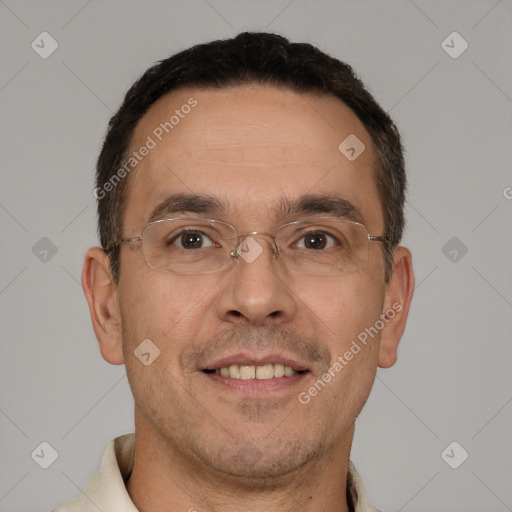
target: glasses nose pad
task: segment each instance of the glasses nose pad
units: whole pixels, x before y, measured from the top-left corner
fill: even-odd
[[[279,259],[281,255],[280,249],[275,239],[273,241],[273,248],[272,246],[273,255],[274,259]]]

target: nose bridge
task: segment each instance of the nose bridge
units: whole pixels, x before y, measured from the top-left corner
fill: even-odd
[[[219,299],[219,314],[225,321],[236,322],[247,322],[252,325],[262,325],[269,321],[286,321],[293,317],[296,307],[293,296],[278,274],[279,270],[275,264],[275,235],[266,233],[252,232],[246,232],[239,235],[237,248],[233,252],[232,257],[237,263],[231,272],[229,283]],[[272,257],[265,257],[264,238],[272,249]]]
[[[275,234],[260,232],[255,231],[251,232],[245,232],[238,235],[238,241],[240,245],[240,240],[244,239],[244,240],[249,236],[258,236],[262,237],[271,238],[275,244],[276,235]]]

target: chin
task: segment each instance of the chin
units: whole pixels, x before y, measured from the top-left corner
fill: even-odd
[[[292,477],[306,465],[320,458],[325,452],[325,446],[320,442],[316,442],[311,439],[300,439],[296,437],[284,440],[272,440],[266,439],[260,442],[240,441],[236,443],[232,441],[224,447],[198,446],[193,450],[202,463],[217,472],[238,480],[248,487],[275,487],[282,484],[281,480]],[[266,481],[272,478],[272,482]]]

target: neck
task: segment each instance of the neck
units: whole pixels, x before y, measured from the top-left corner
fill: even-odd
[[[331,510],[348,512],[346,481],[348,473],[348,464],[353,434],[353,426],[344,434],[336,446],[292,472],[271,478],[255,478],[235,476],[219,472],[200,461],[193,455],[172,445],[142,421],[136,420],[136,446],[134,467],[126,486],[131,499],[140,512],[169,512],[178,510],[208,512],[237,512],[242,509],[257,512],[284,512],[300,510],[317,512]]]

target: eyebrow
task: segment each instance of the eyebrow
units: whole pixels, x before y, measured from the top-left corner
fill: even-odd
[[[323,194],[306,194],[301,196],[295,200],[281,200],[281,214],[284,216],[294,216],[314,214],[320,214],[327,215],[346,220],[350,220],[355,222],[364,223],[364,217],[358,208],[348,200],[335,194],[327,193]]]
[[[363,223],[364,219],[360,211],[350,201],[340,196],[330,193],[325,194],[305,194],[296,199],[281,199],[278,210],[274,216],[279,217],[292,217],[317,214],[333,216],[333,217]],[[178,213],[193,213],[211,216],[217,216],[228,211],[227,204],[216,197],[202,194],[182,193],[177,193],[169,196],[152,210],[149,218],[149,222],[163,219]]]
[[[225,206],[220,200],[215,197],[206,195],[181,193],[177,193],[169,196],[155,207],[152,211],[149,218],[149,222],[162,219],[179,212],[188,212],[202,214],[211,214],[215,215],[226,210]]]

